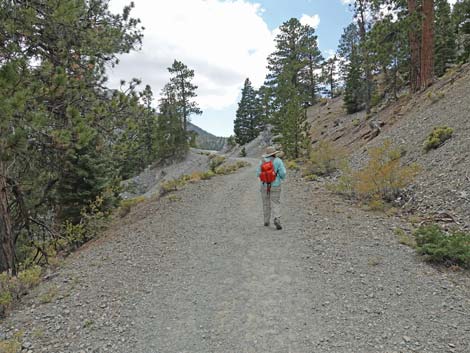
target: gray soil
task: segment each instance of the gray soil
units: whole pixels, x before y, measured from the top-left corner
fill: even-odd
[[[398,243],[393,229],[407,227],[398,220],[362,211],[336,198],[314,184],[308,184],[291,175],[283,190],[283,231],[262,226],[260,195],[252,166],[230,175],[190,185],[173,197],[145,203],[115,223],[103,238],[90,244],[70,257],[56,275],[25,298],[22,305],[0,324],[0,331],[8,338],[15,330],[24,329],[24,352],[203,353],[266,353],[349,352],[353,353],[432,352],[470,352],[470,288],[468,275],[432,267],[416,257],[412,249]],[[50,303],[40,303],[41,294],[55,293]]]

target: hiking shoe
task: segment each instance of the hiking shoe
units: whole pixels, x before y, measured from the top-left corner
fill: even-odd
[[[280,220],[276,218],[275,220],[274,218],[274,225],[275,225],[277,230],[281,230],[282,228],[280,221]]]
[[[270,225],[269,222],[264,222],[264,226],[267,227]]]

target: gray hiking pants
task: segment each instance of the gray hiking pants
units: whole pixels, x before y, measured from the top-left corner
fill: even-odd
[[[271,187],[269,194],[267,191],[267,186],[262,184],[261,185],[261,194],[263,207],[264,219],[264,223],[269,223],[272,215],[274,219],[278,218],[280,221],[281,213],[281,206],[280,202],[281,190],[281,186]]]

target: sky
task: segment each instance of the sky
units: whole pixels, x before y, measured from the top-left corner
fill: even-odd
[[[131,13],[132,17],[139,18],[145,28],[143,43],[141,50],[122,55],[118,66],[108,72],[110,88],[119,88],[120,80],[141,79],[143,88],[147,83],[151,86],[157,101],[161,89],[169,80],[168,69],[176,58],[195,71],[194,83],[198,86],[196,100],[203,112],[201,116],[191,116],[192,122],[214,135],[227,137],[233,134],[233,124],[242,86],[248,76],[256,88],[263,83],[266,73],[267,56],[274,50],[274,40],[277,28],[284,22],[293,17],[299,18],[301,22],[316,28],[320,49],[325,57],[329,57],[335,50],[343,30],[352,20],[352,14],[348,4],[352,0],[134,0],[135,7]],[[112,12],[120,12],[130,0],[110,0],[110,7]]]

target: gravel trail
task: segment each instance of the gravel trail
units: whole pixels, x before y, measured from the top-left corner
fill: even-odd
[[[468,274],[438,270],[418,260],[411,249],[399,244],[393,231],[395,227],[407,227],[398,220],[356,209],[311,183],[307,184],[292,175],[283,188],[283,231],[262,226],[261,203],[253,165],[235,174],[189,185],[171,197],[141,205],[110,229],[105,237],[90,244],[69,258],[56,276],[27,296],[22,305],[0,324],[0,335],[9,336],[17,329],[24,329],[24,352],[194,353],[272,353],[349,352],[353,353],[432,352],[470,352],[470,288]]]

